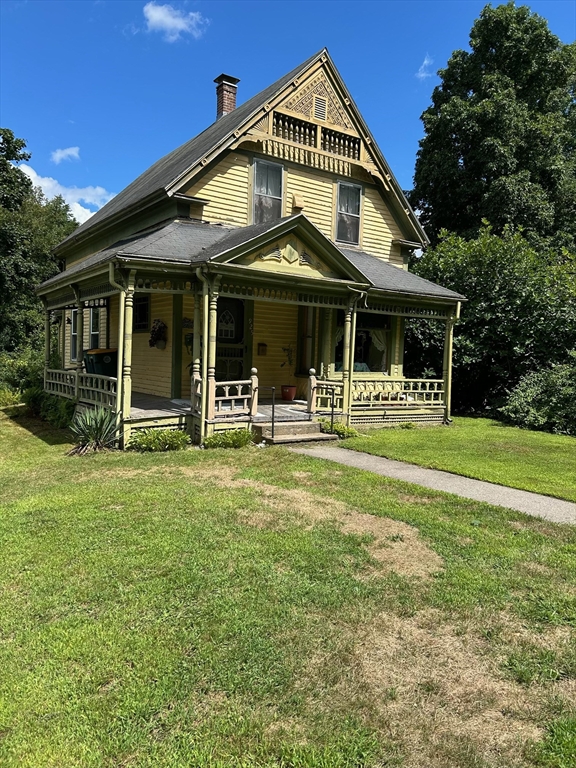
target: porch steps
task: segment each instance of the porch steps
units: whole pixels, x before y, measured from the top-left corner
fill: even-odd
[[[259,435],[262,440],[271,445],[338,440],[337,436],[321,432],[320,425],[318,422],[306,421],[300,422],[281,422],[275,424],[274,435],[272,439],[272,424],[268,423],[254,424],[254,429]]]

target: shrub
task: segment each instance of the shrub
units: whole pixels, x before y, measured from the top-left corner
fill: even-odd
[[[70,426],[74,415],[75,405],[74,401],[44,392],[41,387],[31,387],[24,392],[22,398],[23,402],[27,405],[33,414],[46,421],[56,428],[65,428]]]
[[[176,450],[183,450],[189,445],[190,441],[188,434],[182,430],[159,429],[148,428],[134,432],[131,437],[128,447],[129,449],[144,452],[162,452]]]
[[[116,438],[117,430],[116,415],[111,411],[100,407],[93,409],[88,409],[81,413],[76,414],[70,427],[77,441],[75,448],[70,451],[70,455],[75,454],[79,455],[104,450],[113,446]]]
[[[524,428],[576,435],[576,352],[570,352],[570,363],[554,365],[546,369],[532,372],[524,376],[510,394],[506,405],[500,411],[508,421]]]
[[[205,439],[203,444],[206,449],[223,448],[232,448],[236,449],[244,447],[255,442],[256,438],[255,434],[252,430],[246,429],[235,429],[219,432]]]
[[[22,400],[22,395],[20,391],[11,389],[10,387],[0,386],[0,408],[19,404]]]
[[[14,353],[0,352],[0,386],[5,386],[14,390],[24,390],[28,388],[42,386],[43,380],[44,359],[43,354],[31,348],[27,348]]]
[[[341,439],[346,439],[359,436],[359,432],[355,428],[347,426],[339,422],[335,421],[332,427],[330,420],[322,417],[319,421],[322,433],[335,434]]]

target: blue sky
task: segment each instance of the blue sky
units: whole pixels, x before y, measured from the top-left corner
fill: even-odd
[[[215,77],[223,71],[240,78],[238,101],[244,101],[326,45],[402,187],[410,188],[421,129],[420,115],[429,103],[438,68],[443,67],[454,49],[468,47],[469,30],[485,3],[477,0],[379,0],[375,2],[292,0],[197,2],[177,0],[0,0],[0,123],[29,142],[31,174],[49,196],[61,192],[82,221],[161,156],[195,135],[215,119]],[[525,3],[547,20],[552,31],[566,43],[576,39],[576,0],[535,0]]]

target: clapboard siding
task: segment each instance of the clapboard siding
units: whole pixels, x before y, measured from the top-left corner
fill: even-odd
[[[286,215],[292,215],[293,194],[300,195],[304,200],[305,206],[303,210],[304,215],[312,221],[328,238],[333,239],[334,235],[333,199],[334,195],[335,183],[330,176],[323,177],[320,173],[311,173],[291,166],[285,173],[286,201]]]
[[[168,327],[166,348],[162,350],[149,346],[149,332],[134,333],[132,337],[132,390],[138,392],[166,397],[171,397],[172,342],[172,304],[173,298],[171,294],[151,294],[151,312],[150,317],[151,325],[156,318],[162,320]]]
[[[255,301],[254,306],[253,364],[258,370],[259,382],[261,386],[277,386],[276,394],[280,398],[280,385],[295,384],[294,365],[290,367],[286,361],[287,357],[283,349],[291,347],[293,352],[293,363],[296,364],[297,344],[298,307],[294,305],[286,305]],[[257,355],[258,343],[266,343],[268,353],[264,356]],[[266,398],[270,397],[271,393],[263,391],[261,397]]]
[[[202,216],[205,221],[216,222],[227,222],[243,226],[248,225],[249,191],[249,178],[250,162],[247,156],[231,153],[224,158],[211,169],[198,181],[186,190],[186,194],[210,200],[204,207]]]
[[[398,227],[378,190],[368,186],[364,188],[363,207],[363,220],[362,247],[368,252],[402,266],[402,258],[398,247],[392,245],[392,240],[397,238],[401,239],[402,235]]]

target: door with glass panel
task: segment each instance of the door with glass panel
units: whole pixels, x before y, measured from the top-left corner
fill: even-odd
[[[216,381],[231,381],[245,378],[245,366],[244,362],[245,354],[244,301],[237,299],[219,298],[217,308]]]

